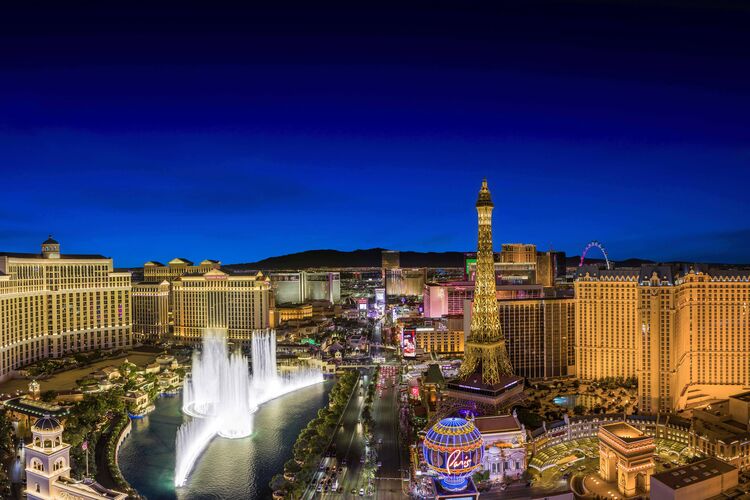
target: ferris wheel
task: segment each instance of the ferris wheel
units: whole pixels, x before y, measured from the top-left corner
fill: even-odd
[[[596,240],[593,240],[587,244],[582,253],[579,265],[579,267],[582,267],[584,263],[584,260],[589,250],[595,247],[599,249],[603,255],[605,260],[607,269],[611,269],[611,263],[608,257],[607,251],[602,243]]]

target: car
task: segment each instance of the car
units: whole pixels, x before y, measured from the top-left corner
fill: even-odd
[[[323,492],[323,485],[324,484],[320,483],[317,488],[317,492]]]
[[[364,490],[365,489],[361,488],[359,490],[359,496],[364,496]]]
[[[378,468],[382,467],[382,462],[380,461],[377,462],[377,466]]]
[[[357,492],[356,488],[352,488],[350,492],[352,495],[356,495],[357,493]]]

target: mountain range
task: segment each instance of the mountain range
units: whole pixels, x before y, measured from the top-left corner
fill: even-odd
[[[232,264],[224,266],[232,269],[276,270],[283,269],[328,268],[366,267],[381,267],[381,248],[351,250],[345,251],[327,249],[306,251],[267,258],[256,262]],[[464,266],[464,252],[453,251],[443,252],[428,252],[400,251],[400,265],[405,268],[412,267],[429,267],[433,268],[448,267],[460,268]],[[644,263],[653,263],[653,261],[642,259],[632,258],[616,263],[621,267],[639,266]],[[576,266],[580,260],[580,256],[568,256],[566,260],[566,266]],[[604,261],[600,259],[592,259],[586,258],[586,262],[595,263]]]

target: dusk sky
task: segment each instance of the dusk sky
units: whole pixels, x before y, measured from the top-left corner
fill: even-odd
[[[0,20],[0,251],[35,251],[50,232],[61,242],[63,253],[100,253],[114,257],[118,267],[178,256],[235,263],[311,249],[385,248],[425,251],[476,249],[476,194],[486,176],[495,202],[494,242],[526,242],[576,255],[592,239],[602,240],[615,260],[631,257],[750,263],[750,9],[730,2],[581,2],[570,4],[518,1],[490,11],[471,1],[461,8],[433,1],[409,8],[359,3],[323,9],[308,7],[221,9],[214,2],[176,3],[169,9],[110,7],[97,2],[12,12],[5,8]]]

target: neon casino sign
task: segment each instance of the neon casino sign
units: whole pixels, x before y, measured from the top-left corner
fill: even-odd
[[[460,450],[455,450],[449,454],[446,461],[446,468],[449,474],[454,470],[467,469],[473,465],[470,456],[466,455]]]
[[[423,454],[428,466],[439,476],[441,487],[445,490],[453,492],[465,491],[469,485],[468,479],[481,465],[483,453],[483,441],[480,431],[474,426],[473,419],[455,418],[445,418],[436,423],[426,434],[423,443]]]

